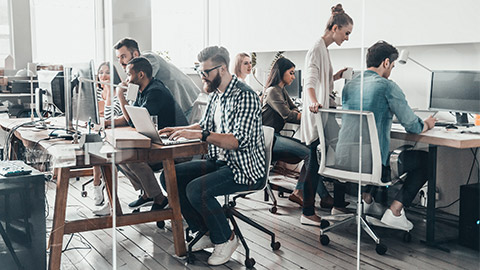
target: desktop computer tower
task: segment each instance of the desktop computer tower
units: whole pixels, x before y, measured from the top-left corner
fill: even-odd
[[[480,226],[480,199],[479,195],[480,191],[480,184],[479,183],[475,184],[464,185],[460,186],[460,206],[459,229],[459,243],[464,246],[477,250],[479,250],[480,236],[479,232]]]

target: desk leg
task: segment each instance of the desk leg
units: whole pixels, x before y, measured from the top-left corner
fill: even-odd
[[[102,171],[102,175],[105,182],[106,187],[108,196],[109,198],[110,206],[113,206],[112,202],[113,186],[112,181],[114,181],[113,176],[112,169],[112,165],[106,165],[101,167]],[[119,216],[123,215],[123,214],[120,203],[119,204],[118,193],[118,185],[117,183],[117,187],[116,206],[116,210],[117,216]]]
[[[173,216],[171,221],[172,225],[173,238],[174,242],[175,252],[177,256],[186,256],[186,248],[185,244],[183,226],[181,213],[178,193],[178,189],[174,161],[172,160],[164,160],[163,163],[166,185],[168,196],[169,205],[173,212]]]
[[[65,225],[66,206],[69,182],[69,176],[70,168],[59,168],[58,171],[56,194],[54,210],[53,225],[50,236],[50,247],[49,270],[55,270],[60,269],[64,233]]]
[[[436,204],[436,185],[437,151],[438,146],[434,145],[429,145],[428,160],[429,158],[428,177],[427,204],[427,213],[426,236],[426,241],[422,241],[428,246],[434,247],[444,251],[449,252],[449,248],[441,247],[435,239],[435,226]]]
[[[428,198],[427,205],[427,218],[426,239],[426,243],[429,245],[435,243],[435,210],[436,204],[435,200],[436,180],[436,170],[437,146],[433,145],[429,145],[429,169],[428,167],[429,174],[428,183],[427,200]]]

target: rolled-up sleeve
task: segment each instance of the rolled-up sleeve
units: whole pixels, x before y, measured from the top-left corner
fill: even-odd
[[[403,92],[399,86],[393,81],[388,81],[391,85],[390,90],[386,92],[388,102],[390,107],[392,111],[397,117],[399,121],[408,133],[413,133],[418,134],[422,132],[424,125],[424,121],[417,116],[410,107]]]
[[[238,141],[238,147],[237,151],[241,151],[245,149],[248,144],[249,140],[252,139],[252,135],[255,129],[256,121],[261,121],[261,108],[259,99],[253,91],[242,91],[237,97],[236,105],[234,117],[233,135]]]

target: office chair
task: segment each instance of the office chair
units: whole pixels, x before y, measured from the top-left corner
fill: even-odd
[[[269,165],[271,161],[274,133],[274,129],[267,126],[263,126],[263,130],[265,139],[265,152],[266,156],[265,176],[263,180],[264,181],[262,186],[256,190],[251,190],[238,192],[229,195],[225,195],[225,203],[223,208],[227,217],[231,222],[234,228],[234,232],[240,240],[245,250],[245,266],[250,269],[256,264],[255,259],[250,257],[249,248],[236,222],[235,217],[271,236],[271,243],[270,245],[273,250],[277,250],[280,248],[281,244],[275,240],[275,234],[269,230],[242,214],[238,210],[234,209],[236,205],[235,201],[229,199],[231,195],[244,195],[264,190],[267,186],[270,167]],[[193,263],[195,259],[194,255],[192,253],[192,248],[207,231],[200,231],[193,240],[189,235],[189,230],[187,227],[186,234],[187,241],[192,241],[188,244],[187,261],[189,263]]]
[[[391,175],[384,172],[382,178],[382,163],[378,135],[373,112],[341,110],[321,109],[317,115],[316,122],[319,133],[320,142],[319,167],[319,174],[323,176],[339,180],[341,182],[357,183],[359,187],[368,185],[385,187],[405,178],[407,173],[398,176],[398,158],[403,150],[412,146],[405,146],[398,149],[393,152],[390,157]],[[360,213],[361,228],[376,242],[376,252],[381,255],[385,254],[388,247],[381,243],[380,239],[370,227],[369,221],[374,221],[373,217],[366,217],[363,211],[363,203],[361,209],[357,209],[357,214],[345,214],[345,219],[334,224],[326,228],[320,230],[320,241],[322,245],[328,245],[330,239],[325,233],[339,226],[347,223],[356,221],[359,213]],[[404,233],[404,241],[408,242],[411,238],[409,231]],[[358,161],[361,154],[361,163]],[[361,196],[357,200],[362,201]],[[360,137],[360,128],[362,136]]]

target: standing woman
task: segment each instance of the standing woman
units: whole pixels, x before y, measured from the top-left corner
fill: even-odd
[[[118,98],[114,93],[113,101],[111,98],[111,88],[110,83],[111,77],[110,66],[109,62],[103,62],[99,67],[97,73],[97,81],[101,82],[97,86],[97,100],[99,104],[99,113],[106,119],[112,119],[122,115],[122,112]],[[94,166],[93,169],[94,202],[96,206],[104,205],[105,199],[104,195],[105,183],[101,181],[101,171],[100,166]],[[101,216],[110,214],[110,207],[108,203],[105,203],[106,204],[102,207],[93,211],[94,214]],[[114,67],[113,78],[114,80],[114,84],[119,84],[120,79]],[[113,108],[113,114],[112,111],[112,106]]]
[[[305,93],[303,96],[303,110],[301,122],[301,139],[310,147],[309,167],[307,171],[314,175],[305,177],[303,213],[301,223],[304,224],[320,226],[321,218],[315,214],[314,203],[315,205],[315,192],[319,181],[317,155],[317,147],[319,143],[319,136],[315,122],[315,114],[321,108],[336,108],[333,92],[333,81],[340,79],[342,74],[347,69],[343,69],[334,74],[330,59],[328,48],[332,43],[336,43],[340,47],[343,42],[348,40],[353,28],[353,21],[351,17],[345,13],[341,4],[338,4],[331,8],[332,14],[327,24],[324,34],[314,45],[308,52],[306,56],[305,67],[306,72],[305,81]],[[344,205],[342,196],[334,196],[334,206]],[[337,200],[342,200],[342,202],[337,202]]]
[[[238,53],[235,58],[234,71],[235,75],[244,82],[245,82],[246,77],[250,74],[251,74],[252,68],[252,62],[250,56],[246,53]]]

